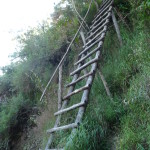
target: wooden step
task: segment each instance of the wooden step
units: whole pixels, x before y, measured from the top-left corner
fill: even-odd
[[[104,0],[101,5],[98,12],[100,12],[100,10],[101,10],[107,5],[105,4],[109,4],[107,3],[113,1],[111,0]],[[95,15],[94,19],[96,17]]]
[[[99,10],[94,17],[94,20],[93,18],[92,23],[95,21],[97,16],[108,6],[111,1],[111,0],[106,1],[108,2],[103,3],[103,4],[99,9]]]
[[[83,61],[88,58],[99,50],[101,49],[103,42],[101,41],[99,46],[90,52],[84,57],[79,60],[79,61],[74,64],[75,65],[77,65]]]
[[[108,1],[111,1],[109,0],[103,0],[101,6],[99,7],[99,11],[98,12],[103,8]],[[94,19],[96,17],[95,15]]]
[[[90,39],[89,42],[87,42],[85,46],[82,47],[85,48],[86,47],[93,42],[98,38],[100,37],[102,33],[107,31],[107,26],[106,25],[102,28],[104,29],[93,37],[95,38]]]
[[[97,16],[92,22],[94,24],[101,15],[106,12],[109,8],[109,7],[113,7],[111,6],[113,2],[111,2],[104,8],[106,9],[102,9],[104,10],[100,12]]]
[[[91,60],[79,68],[75,70],[75,71],[70,74],[72,76],[77,73],[84,69],[90,65],[98,61],[98,58],[95,58]]]
[[[89,76],[93,74],[93,72],[89,72],[89,73],[84,75],[80,77],[75,81],[72,82],[65,86],[67,87],[72,86],[72,85],[77,83]]]
[[[99,23],[108,13],[112,11],[112,6],[110,6],[108,10],[109,11],[106,11],[103,15],[98,18],[98,20],[97,20],[92,24],[90,28],[92,29],[95,25]],[[87,33],[89,34],[91,30]]]
[[[92,28],[98,24],[101,23],[106,19],[103,19],[107,16],[110,11],[108,11],[102,16],[101,16],[97,22],[97,23],[96,23],[91,26],[91,30],[87,33],[88,35],[93,31]],[[99,22],[100,23],[98,23],[98,22]]]
[[[76,118],[75,122],[79,122],[79,124],[82,120],[84,113],[86,109],[86,107],[80,107],[77,115]],[[86,90],[86,92],[85,90],[82,96],[81,101],[87,101],[87,104],[89,99],[89,94],[90,90]],[[88,85],[92,85],[95,75],[95,73],[93,75],[88,77],[87,82]],[[96,71],[98,63],[97,62],[93,64],[92,63],[91,70],[92,71],[96,72],[94,71]],[[97,54],[97,57],[101,57],[100,56],[99,50],[96,54]]]
[[[65,109],[59,111],[54,114],[55,116],[60,115],[64,113],[68,112],[74,109],[84,106],[86,103],[87,102],[81,103],[83,102],[76,104],[75,104],[72,106]]]
[[[90,38],[92,38],[90,37],[95,35],[92,33],[96,33],[95,32],[94,30],[96,30],[97,31],[98,29],[98,31],[104,27],[106,24],[106,20],[109,20],[110,15],[111,17],[111,12],[108,12],[107,14],[108,18],[104,19],[102,19],[100,23],[99,23],[97,28],[96,28],[93,30],[90,30],[87,34],[86,41]],[[109,15],[109,16],[108,17],[108,15]]]
[[[104,8],[103,9],[99,9],[101,10],[96,14],[96,16],[93,20],[92,22],[94,25],[95,21],[100,20],[99,19],[99,18],[96,20],[96,17],[102,12]],[[100,16],[101,18],[105,13]],[[107,4],[108,5],[104,7],[106,7],[109,5]],[[91,29],[91,26],[90,27]]]
[[[100,7],[98,12],[97,13],[94,17],[94,18],[92,22],[93,22],[100,13],[112,2],[112,0],[108,0],[106,1],[105,1],[101,7]]]
[[[100,38],[98,39],[94,42],[92,43],[94,44],[92,44],[88,47],[83,50],[79,55],[80,56],[85,53],[87,52],[94,46],[98,43],[102,41],[103,41],[104,38],[106,33],[102,33]]]
[[[47,133],[53,133],[58,131],[65,130],[73,128],[77,128],[78,126],[78,124],[74,123],[71,124],[62,126],[54,128],[47,130]]]
[[[106,13],[106,16],[98,23],[90,30],[92,32],[104,24],[106,20],[107,19],[111,16],[111,12]]]
[[[106,1],[102,2],[101,7],[100,5],[99,10],[98,13],[93,17],[96,18],[97,16],[97,14],[101,12],[112,0],[104,0]]]
[[[75,90],[76,91],[74,91],[70,93],[66,96],[62,99],[64,100],[71,98],[70,97],[80,92],[89,88],[89,86],[87,85],[85,86],[80,88]]]
[[[88,40],[89,39],[96,34],[96,33],[101,31],[104,27],[105,26],[109,23],[109,19],[107,19],[104,24],[95,31],[96,32],[91,32],[91,34],[85,39]]]

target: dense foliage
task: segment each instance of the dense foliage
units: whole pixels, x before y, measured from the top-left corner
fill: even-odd
[[[124,42],[123,47],[120,48],[114,29],[111,26],[105,42],[102,61],[101,60],[102,70],[110,88],[110,90],[113,96],[113,102],[110,102],[110,100],[105,93],[105,90],[97,74],[91,93],[91,102],[87,109],[87,117],[84,119],[83,124],[71,142],[67,145],[69,150],[74,149],[84,150],[91,149],[111,149],[114,145],[117,149],[124,150],[139,149],[141,150],[150,148],[150,139],[149,135],[150,125],[149,104],[150,94],[150,68],[149,64],[150,60],[150,38],[149,34],[150,18],[150,4],[149,0],[128,0],[124,1],[120,0],[115,0],[114,6],[116,11],[117,19],[122,20],[119,24],[121,29],[121,33]],[[0,78],[0,149],[13,149],[14,144],[18,139],[26,127],[31,125],[30,116],[32,114],[35,107],[41,108],[45,106],[38,101],[44,88],[50,77],[66,50],[79,25],[78,19],[73,9],[71,0],[62,0],[59,4],[55,6],[55,10],[52,16],[52,23],[49,25],[49,20],[43,21],[38,27],[30,29],[25,33],[16,38],[20,44],[19,50],[12,55],[12,59],[14,60],[11,65],[3,67],[2,70],[4,74]],[[81,49],[82,43],[79,35],[72,46],[69,56],[65,61],[64,69],[65,73],[65,80],[69,80],[67,77],[72,62],[77,51]],[[76,0],[75,4],[82,18],[85,14],[89,4],[89,0]],[[89,25],[96,11],[96,6],[93,4],[88,17],[86,21]],[[47,91],[45,98],[45,102],[49,100],[49,96]],[[98,1],[99,6],[102,0]],[[64,139],[68,138],[67,134]]]

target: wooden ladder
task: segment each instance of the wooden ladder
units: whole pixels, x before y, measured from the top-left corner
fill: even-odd
[[[54,133],[58,131],[72,129],[70,130],[75,131],[79,126],[81,122],[89,100],[89,96],[92,85],[98,66],[98,61],[100,60],[102,45],[103,47],[104,40],[112,14],[113,0],[104,0],[98,12],[94,18],[90,27],[90,31],[87,33],[87,37],[85,38],[86,42],[82,50],[78,55],[78,59],[76,63],[74,64],[75,68],[75,70],[69,74],[72,78],[72,81],[67,85],[66,86],[68,89],[68,93],[62,99],[63,103],[60,109],[55,113],[53,114],[57,117],[55,123],[54,128],[47,130],[47,131],[50,135],[48,142],[46,146],[45,150],[55,150],[60,148],[51,148],[51,145],[54,139]],[[60,125],[61,120],[61,116],[66,113],[76,109],[78,109],[78,112],[74,121],[74,122],[67,125]],[[67,107],[69,102],[71,102],[73,96],[74,96],[80,93],[81,99],[81,101],[69,107]],[[81,86],[84,80],[85,84],[85,85]]]

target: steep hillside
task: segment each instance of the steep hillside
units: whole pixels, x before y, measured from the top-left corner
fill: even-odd
[[[126,0],[128,1],[115,0],[114,5],[115,11],[119,24],[123,41],[123,45],[121,48],[114,28],[111,24],[104,44],[101,60],[99,63],[102,72],[107,82],[109,88],[112,95],[112,100],[107,95],[104,86],[100,79],[99,72],[96,75],[90,96],[90,101],[83,122],[72,140],[69,140],[69,134],[60,133],[61,141],[54,141],[58,145],[63,145],[65,141],[69,141],[65,149],[72,150],[114,149],[123,150],[145,150],[150,149],[150,138],[149,134],[150,126],[150,115],[149,111],[150,103],[150,68],[149,64],[150,60],[150,8],[150,4],[149,0]],[[50,77],[66,50],[79,25],[79,22],[70,0],[63,0],[55,8],[54,14],[52,15],[53,21],[51,25],[46,21],[36,28],[28,30],[28,32],[18,36],[17,39],[20,43],[20,51],[13,54],[12,58],[18,60],[8,66],[2,68],[4,75],[0,77],[0,150],[15,149],[21,150],[44,149],[48,138],[46,130],[53,126],[55,119],[53,115],[57,108],[57,98],[58,78],[56,77],[45,96],[42,103],[39,100],[42,93]],[[72,45],[70,54],[65,61],[63,76],[63,84],[67,84],[64,81],[70,81],[68,75],[72,69],[72,64],[76,59],[76,54],[81,50],[82,42],[81,38],[77,37],[76,42]],[[76,0],[75,4],[81,16],[84,16],[89,4],[89,0]],[[86,21],[89,26],[92,19],[96,12],[96,6],[93,2],[92,8]],[[100,5],[102,1],[98,0],[96,4]],[[66,94],[66,87],[62,90]],[[61,5],[68,1],[65,6]]]

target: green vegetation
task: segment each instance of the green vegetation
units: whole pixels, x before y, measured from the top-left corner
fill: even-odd
[[[150,57],[149,46],[150,46],[148,42],[145,42],[150,38],[149,34],[142,31],[138,33],[134,32],[135,33],[130,34],[122,27],[122,33],[124,40],[125,45],[121,48],[114,46],[114,44],[111,48],[109,44],[108,49],[104,52],[105,60],[103,63],[102,70],[110,87],[111,91],[113,95],[113,102],[109,99],[105,93],[105,90],[102,83],[99,78],[98,73],[93,86],[90,98],[90,105],[88,106],[86,116],[81,127],[77,132],[71,143],[67,149],[75,150],[88,149],[100,149],[108,150],[114,147],[119,150],[142,149],[146,149],[150,148],[149,129],[149,103],[150,93],[149,86],[150,68],[149,63]],[[106,40],[106,45],[109,39],[109,33]],[[105,49],[107,48],[105,45]]]
[[[150,109],[150,64],[150,37],[149,33],[150,19],[150,4],[149,0],[126,0],[128,1],[115,0],[115,6],[117,13],[123,16],[127,16],[124,21],[119,23],[124,46],[120,47],[114,28],[111,26],[106,37],[100,63],[101,68],[113,96],[111,101],[107,95],[98,73],[97,74],[91,91],[90,100],[83,122],[71,140],[70,136],[70,132],[65,133],[61,132],[56,135],[62,137],[60,141],[53,143],[62,146],[67,142],[66,150],[93,150],[100,149],[107,150],[111,149],[126,150],[146,150],[150,149]],[[0,97],[3,101],[0,105],[0,150],[6,149],[13,149],[16,141],[20,138],[22,133],[29,127],[35,126],[30,116],[34,114],[33,109],[36,107],[41,110],[49,108],[52,116],[56,105],[56,99],[57,79],[55,79],[54,84],[48,89],[43,104],[39,102],[40,97],[45,86],[51,75],[58,64],[77,29],[79,24],[71,5],[71,0],[66,0],[69,4],[65,7],[60,6],[66,1],[62,0],[60,4],[56,6],[54,14],[52,15],[53,21],[50,27],[47,21],[44,22],[36,28],[30,29],[25,33],[16,37],[20,44],[20,50],[12,55],[12,59],[19,60],[6,67],[2,68],[4,75],[0,77]],[[70,71],[75,54],[81,49],[82,42],[79,36],[71,48],[70,56],[65,60],[63,80],[68,81],[68,75]],[[44,131],[54,124],[54,117],[49,121],[47,117],[44,121],[41,134],[43,141],[39,148],[44,147],[47,141],[47,137]],[[90,3],[86,0],[77,0],[75,3],[80,13],[83,17]],[[96,6],[93,4],[89,15],[86,21],[89,25],[96,11]],[[78,96],[73,98],[78,101]],[[73,117],[76,111],[71,114]],[[64,124],[68,121],[63,120]]]

